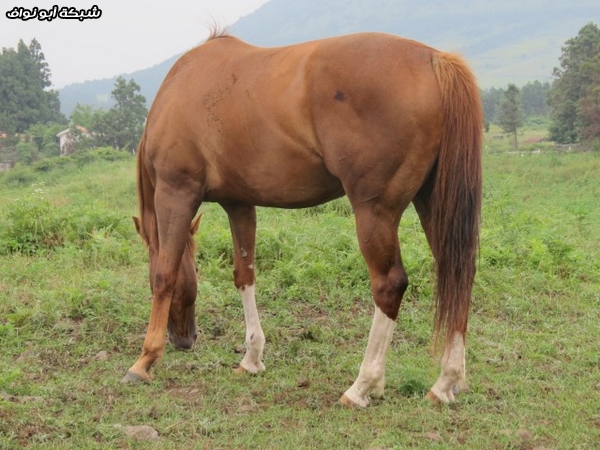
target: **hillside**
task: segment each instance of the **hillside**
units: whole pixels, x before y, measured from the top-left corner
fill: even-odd
[[[600,22],[600,8],[595,0],[579,0],[566,3],[537,0],[526,2],[510,0],[490,6],[489,2],[481,0],[458,0],[451,2],[436,0],[426,2],[414,0],[306,0],[299,2],[292,0],[271,0],[253,13],[242,18],[230,27],[230,32],[253,44],[265,46],[277,46],[334,35],[363,31],[378,31],[391,33],[422,41],[443,50],[460,52],[470,60],[483,88],[506,86],[510,82],[522,85],[534,80],[550,80],[553,67],[557,66],[562,46],[567,39],[574,37],[582,26],[589,22]],[[96,107],[107,106],[114,82],[113,78],[70,85],[60,91],[62,110],[68,115],[77,102],[91,104]],[[142,88],[142,93],[151,102],[162,79],[177,57],[177,55],[155,66],[130,74]]]
[[[105,79],[89,81],[67,85],[59,91],[61,106],[61,111],[68,116],[75,107],[77,103],[91,105],[95,108],[109,108],[112,104],[110,92],[114,89],[114,84],[118,75],[113,76],[115,77]],[[149,104],[154,97],[163,79],[167,72],[180,55],[174,55],[174,56],[150,68],[123,75],[128,79],[133,78],[141,88],[141,94],[145,96]]]

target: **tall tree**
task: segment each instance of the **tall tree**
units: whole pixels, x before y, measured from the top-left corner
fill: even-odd
[[[548,101],[552,109],[552,122],[550,130],[550,138],[561,143],[573,143],[584,137],[584,130],[590,125],[587,113],[591,101],[592,105],[596,90],[600,83],[598,79],[598,55],[600,55],[600,30],[596,24],[590,22],[581,29],[576,37],[566,41],[560,57],[560,67],[554,69],[554,79]]]
[[[513,84],[509,84],[507,89],[504,93],[503,98],[499,105],[499,112],[497,115],[497,121],[504,131],[513,135],[514,141],[514,147],[518,148],[517,130],[522,126],[523,120],[523,114],[521,106],[520,90]]]
[[[93,106],[77,103],[75,107],[71,113],[69,117],[69,121],[71,126],[81,126],[89,130],[92,128],[94,115],[94,111],[92,107]]]
[[[496,121],[497,106],[500,102],[502,98],[503,94],[502,89],[498,89],[494,87],[490,88],[492,89],[487,90],[482,93],[482,100],[486,125],[492,122]]]
[[[521,88],[521,95],[524,117],[541,116],[546,116],[549,112],[549,107],[547,103],[547,96],[550,89],[550,85],[548,82],[542,83],[537,80],[536,81],[527,83],[526,85]]]
[[[116,81],[114,89],[111,94],[116,103],[109,111],[99,111],[95,114],[91,129],[95,136],[96,145],[108,145],[130,151],[134,151],[141,136],[148,110],[145,105],[146,100],[144,96],[139,94],[140,86],[132,79],[127,82],[121,75]]]
[[[23,133],[34,123],[66,122],[60,110],[60,104],[57,91],[46,89],[52,85],[50,79],[51,75],[49,67],[41,50],[41,46],[38,41],[33,39],[28,47],[21,39],[16,50],[12,48],[3,48],[0,57],[0,131],[11,133]]]
[[[41,48],[41,44],[34,38],[30,43],[29,47],[29,51],[35,63],[37,70],[37,74],[39,75],[41,83],[44,88],[51,86],[51,73],[49,68],[49,64],[45,60],[45,56]]]
[[[589,140],[600,140],[600,53],[593,59],[583,65],[584,70],[588,73],[590,81],[584,97],[580,102],[580,108],[581,120],[583,125],[582,130],[582,138]]]

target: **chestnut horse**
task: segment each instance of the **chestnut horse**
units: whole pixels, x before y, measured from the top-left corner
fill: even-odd
[[[356,380],[340,399],[344,405],[367,406],[371,396],[383,395],[385,364],[402,297],[409,283],[401,259],[398,230],[401,214],[413,202],[436,261],[437,277],[435,335],[444,340],[440,377],[427,395],[432,401],[450,402],[465,383],[465,336],[476,265],[482,189],[481,168],[482,114],[478,88],[470,69],[459,56],[443,53],[422,44],[387,34],[363,33],[277,48],[257,48],[227,34],[214,32],[206,42],[181,56],[167,75],[153,103],[137,154],[137,182],[140,216],[134,221],[148,248],[153,305],[141,355],[122,381],[150,381],[150,368],[163,354],[167,329],[171,342],[178,348],[192,348],[196,338],[195,304],[197,283],[193,236],[200,220],[192,221],[202,202],[217,202],[228,214],[234,245],[234,282],[241,295],[246,323],[246,352],[238,370],[256,373],[265,370],[262,359],[265,340],[256,308],[254,262],[255,252],[256,206],[288,208],[310,207],[346,195],[352,205],[360,249],[368,266],[375,310],[364,358]]]

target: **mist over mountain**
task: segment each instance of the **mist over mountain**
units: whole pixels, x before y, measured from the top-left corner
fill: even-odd
[[[386,32],[418,40],[441,50],[461,53],[470,61],[482,88],[505,87],[509,82],[521,86],[533,80],[550,81],[554,67],[558,66],[562,47],[566,40],[576,36],[579,30],[588,22],[600,23],[600,5],[597,0],[577,0],[569,2],[555,2],[541,0],[490,2],[482,0],[455,0],[451,2],[438,0],[315,0],[271,0],[253,13],[243,17],[229,28],[231,33],[253,44],[263,46],[280,46],[319,38],[364,31]],[[110,107],[110,96],[117,74],[112,78],[68,85],[60,90],[61,110],[68,116],[77,102],[95,107]],[[124,75],[135,80],[141,87],[142,93],[150,104],[165,74],[180,55],[175,56],[147,69]]]

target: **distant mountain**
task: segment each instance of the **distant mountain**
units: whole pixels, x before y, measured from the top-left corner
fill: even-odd
[[[459,52],[466,56],[477,75],[481,88],[504,87],[510,82],[521,86],[533,80],[547,81],[551,78],[553,67],[558,66],[558,59],[565,41],[577,35],[578,31],[588,22],[600,23],[600,5],[597,0],[573,0],[569,2],[557,2],[545,0],[505,0],[492,5],[486,0],[371,0],[271,0],[253,13],[242,18],[230,27],[231,33],[255,45],[268,46],[280,46],[325,37],[361,31],[377,31],[390,33],[422,41],[441,50]],[[68,85],[60,90],[62,110],[68,115],[77,102],[108,107],[115,78]],[[153,67],[126,75],[133,78],[142,88],[142,93],[151,102],[162,80],[179,54]]]
[[[97,109],[102,108],[107,109],[111,107],[113,103],[111,96],[111,92],[114,88],[115,81],[119,75],[113,76],[115,77],[70,84],[59,90],[59,94],[61,103],[61,111],[68,116],[75,107],[77,103],[90,105]],[[121,74],[127,79],[134,79],[136,83],[140,85],[142,95],[146,97],[149,106],[167,72],[180,55],[175,55],[167,60],[150,68],[141,70],[128,74]]]

